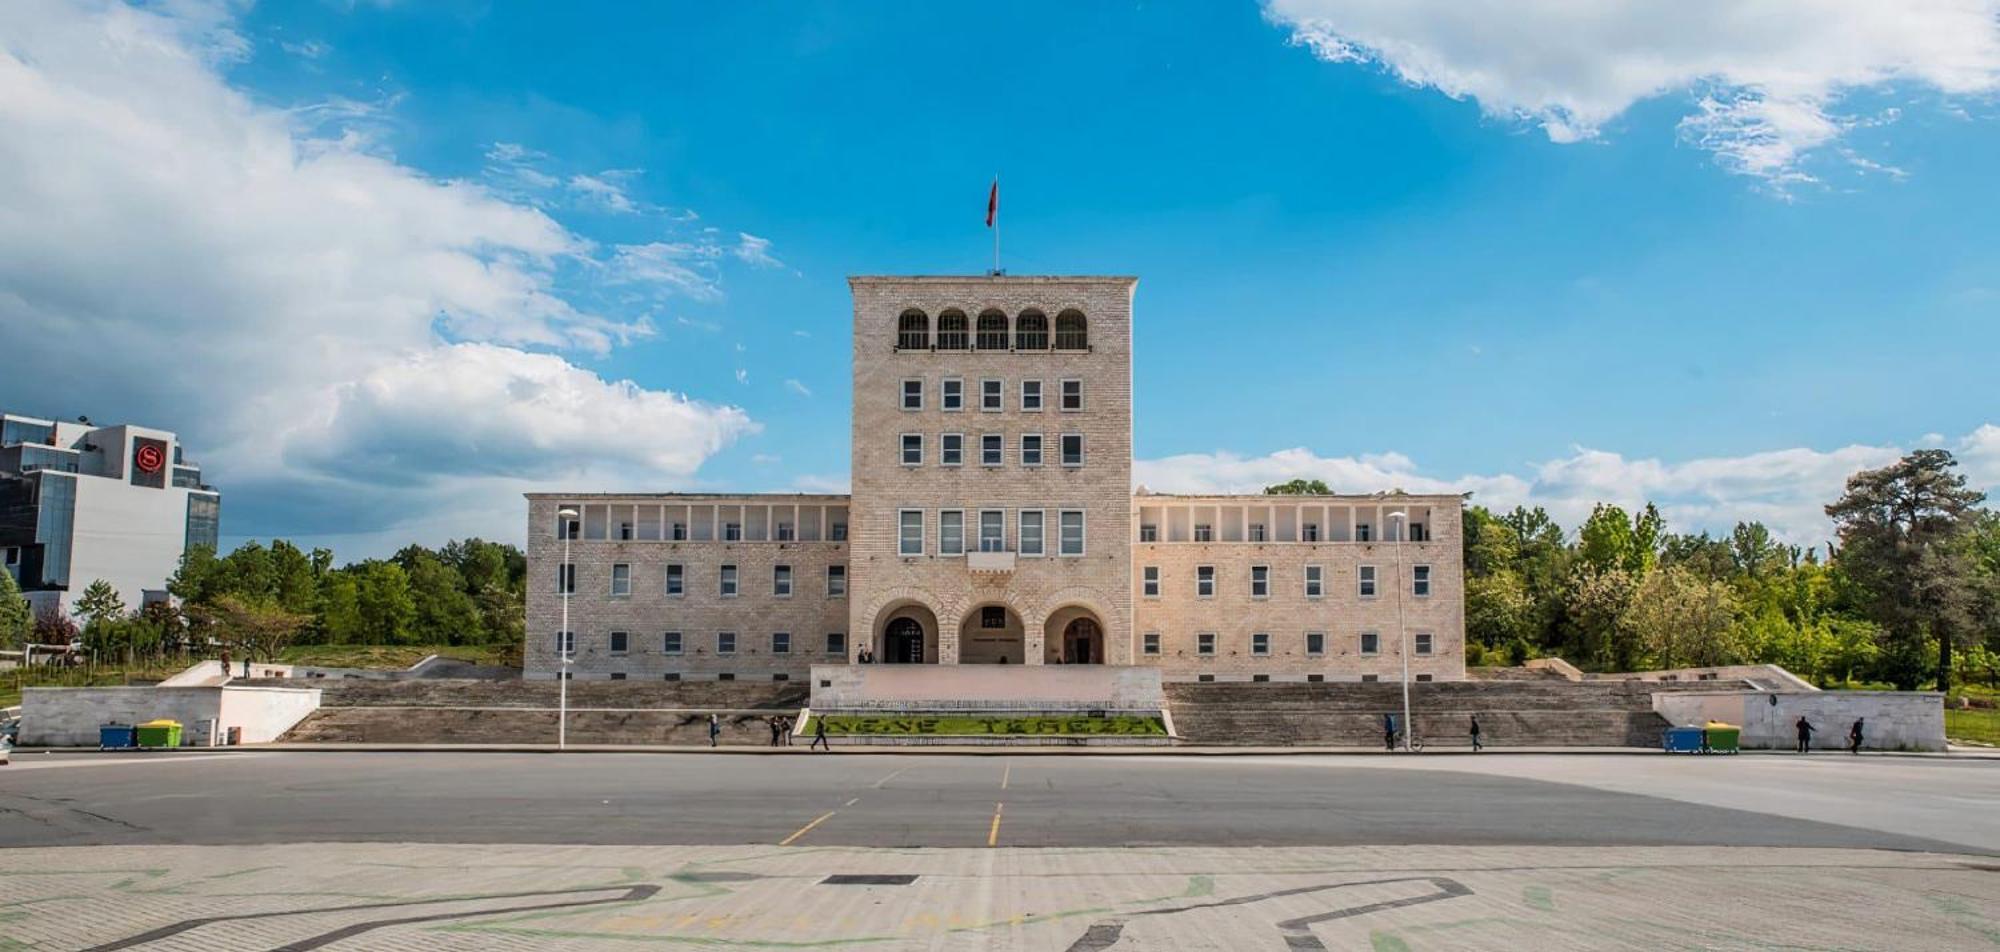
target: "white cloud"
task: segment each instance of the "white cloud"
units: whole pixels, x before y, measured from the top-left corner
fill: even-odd
[[[788,378],[784,381],[784,385],[789,389],[800,396],[809,398],[813,395],[811,390],[803,383],[795,379]]]
[[[845,494],[850,492],[850,481],[847,474],[839,474],[821,475],[810,474],[796,477],[791,485],[798,492],[828,494]]]
[[[739,233],[737,245],[732,249],[732,254],[743,262],[760,267],[782,267],[783,263],[770,254],[771,240],[746,233]]]
[[[226,496],[225,535],[257,530],[304,536],[340,531],[383,540],[428,527],[518,537],[521,490],[558,483],[593,488],[690,485],[704,459],[756,426],[743,411],[601,377],[558,354],[605,351],[653,332],[648,320],[600,313],[567,280],[616,270],[615,261],[536,207],[484,185],[435,179],[344,137],[316,136],[314,119],[258,103],[224,82],[219,69],[244,50],[228,5],[0,4],[0,296],[1,406],[64,417],[83,412],[177,430]],[[527,169],[537,155],[521,144],[500,144],[488,162]]]
[[[1881,467],[1901,456],[1902,448],[1854,445],[1826,451],[1799,448],[1670,463],[1655,459],[1629,459],[1618,453],[1579,448],[1570,456],[1524,467],[1523,472],[1448,476],[1425,472],[1401,453],[1325,458],[1299,447],[1252,458],[1223,452],[1134,461],[1134,482],[1159,493],[1257,493],[1265,486],[1298,478],[1321,478],[1338,492],[1372,492],[1397,489],[1418,493],[1473,493],[1473,502],[1501,511],[1517,505],[1543,506],[1568,529],[1575,530],[1598,501],[1635,509],[1650,501],[1658,504],[1675,531],[1727,532],[1737,521],[1761,521],[1793,544],[1814,545],[1826,541],[1832,532],[1821,507],[1839,496],[1849,475],[1861,469]],[[1990,493],[2000,491],[2000,426],[1987,424],[1951,445],[1970,484]]]
[[[305,59],[314,60],[322,57],[332,49],[326,43],[316,40],[309,40],[301,42],[280,41],[281,49],[290,54]]]
[[[700,300],[712,300],[722,296],[716,263],[722,253],[721,248],[708,238],[693,241],[657,242],[618,245],[608,267],[608,278],[618,282],[651,284],[667,294],[678,294]]]
[[[611,171],[596,175],[576,174],[569,179],[568,188],[592,204],[605,210],[622,214],[637,214],[642,207],[629,196],[624,181],[632,174],[628,172]]]
[[[1636,103],[1669,94],[1691,97],[1694,109],[1682,120],[1682,132],[1732,171],[1758,177],[1779,187],[1811,179],[1805,160],[1855,126],[1875,120],[1841,112],[1843,98],[1862,89],[1894,92],[1920,86],[1952,98],[1988,94],[2000,88],[2000,0],[1675,0],[1267,0],[1267,15],[1326,61],[1377,64],[1412,85],[1475,100],[1488,115],[1535,123],[1555,142],[1588,141]]]

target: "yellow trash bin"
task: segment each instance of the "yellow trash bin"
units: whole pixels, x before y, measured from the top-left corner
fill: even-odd
[[[1708,721],[1705,727],[1709,752],[1722,753],[1736,753],[1740,751],[1740,739],[1741,727],[1717,721]]]

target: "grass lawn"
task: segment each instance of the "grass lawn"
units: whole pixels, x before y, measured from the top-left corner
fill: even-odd
[[[501,663],[502,646],[459,646],[297,645],[282,650],[279,659],[281,663],[330,667],[375,668],[387,669],[406,668],[433,654],[480,664],[496,664]]]
[[[1966,710],[1946,709],[1945,714],[1945,731],[1948,739],[1953,742],[1982,744],[1990,746],[2000,746],[2000,709],[1976,709]]]
[[[833,715],[825,717],[828,735],[947,736],[1019,735],[1073,736],[1078,735],[1135,735],[1166,736],[1162,718],[1126,715],[1058,717],[1025,717],[966,715],[947,715],[920,717]],[[810,722],[806,726],[809,734],[813,726]]]

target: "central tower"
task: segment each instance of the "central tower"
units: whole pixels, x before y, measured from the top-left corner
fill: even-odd
[[[1131,544],[1131,316],[1136,279],[1129,277],[850,277],[854,316],[850,630],[856,652],[869,649],[879,663],[1120,664],[1133,663]]]

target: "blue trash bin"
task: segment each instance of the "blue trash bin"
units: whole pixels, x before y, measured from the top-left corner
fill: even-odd
[[[1663,734],[1662,749],[1667,752],[1681,752],[1700,753],[1704,747],[1703,739],[1705,731],[1700,727],[1670,727]]]
[[[108,724],[100,727],[100,750],[134,749],[137,745],[135,727],[131,725]]]

